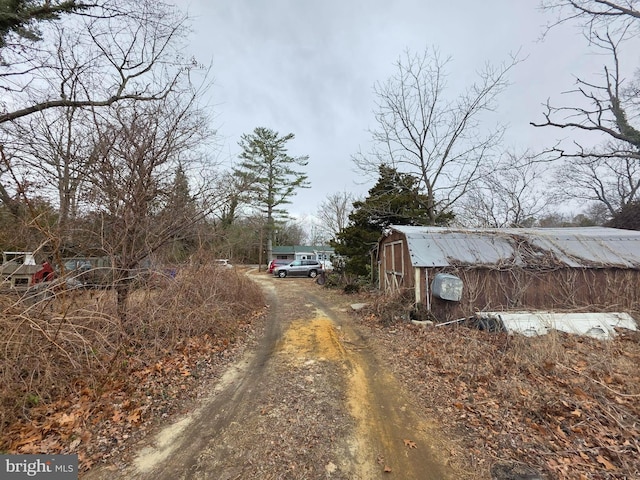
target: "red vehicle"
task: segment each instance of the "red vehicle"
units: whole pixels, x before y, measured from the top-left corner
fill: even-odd
[[[272,259],[268,266],[268,273],[273,275],[273,271],[277,268],[281,266],[287,265],[293,260],[281,259]]]
[[[32,279],[32,284],[50,281],[55,278],[55,273],[51,265],[48,261],[42,262],[42,267],[35,273],[33,274]]]

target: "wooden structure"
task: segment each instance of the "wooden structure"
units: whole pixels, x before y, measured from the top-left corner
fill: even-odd
[[[36,264],[33,252],[8,252],[3,252],[2,264],[0,267],[0,275],[1,281],[0,285],[4,288],[19,289],[27,289],[32,283],[32,277],[41,267]]]
[[[640,232],[599,227],[544,229],[460,229],[437,227],[391,226],[379,241],[376,254],[380,290],[389,293],[412,290],[415,304],[427,309],[440,321],[451,320],[486,310],[541,309],[588,310],[586,309],[640,311]],[[444,300],[433,293],[434,280],[438,274],[447,274],[461,279],[462,295],[459,301]]]

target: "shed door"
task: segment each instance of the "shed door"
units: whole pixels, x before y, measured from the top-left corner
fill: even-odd
[[[404,286],[404,242],[401,240],[384,244],[383,263],[382,267],[383,272],[384,290],[386,292],[394,292],[399,291],[402,286]]]

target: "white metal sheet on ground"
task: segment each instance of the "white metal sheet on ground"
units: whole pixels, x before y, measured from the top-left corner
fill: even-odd
[[[572,334],[584,335],[600,339],[610,339],[616,335],[615,328],[624,328],[630,330],[638,330],[635,320],[628,313],[613,312],[564,313],[546,312],[528,312],[480,312],[475,315],[479,318],[490,318],[500,320],[505,330],[511,333],[518,333],[528,336],[546,335],[550,330],[557,330]]]

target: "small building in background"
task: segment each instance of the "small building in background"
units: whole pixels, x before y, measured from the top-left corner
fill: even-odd
[[[541,229],[462,229],[439,227],[391,226],[379,240],[376,253],[380,289],[388,293],[411,290],[416,304],[430,312],[441,322],[470,316],[480,311],[539,310],[588,311],[623,311],[640,312],[640,232],[600,227]]]
[[[35,257],[33,252],[27,252],[7,251],[3,252],[2,263],[0,267],[1,286],[4,288],[25,289],[31,285],[33,275],[42,267],[35,262]]]
[[[273,259],[280,260],[294,261],[295,260],[318,260],[326,270],[332,269],[331,256],[335,254],[334,248],[328,245],[310,246],[292,245],[294,246],[274,246],[272,249]]]

